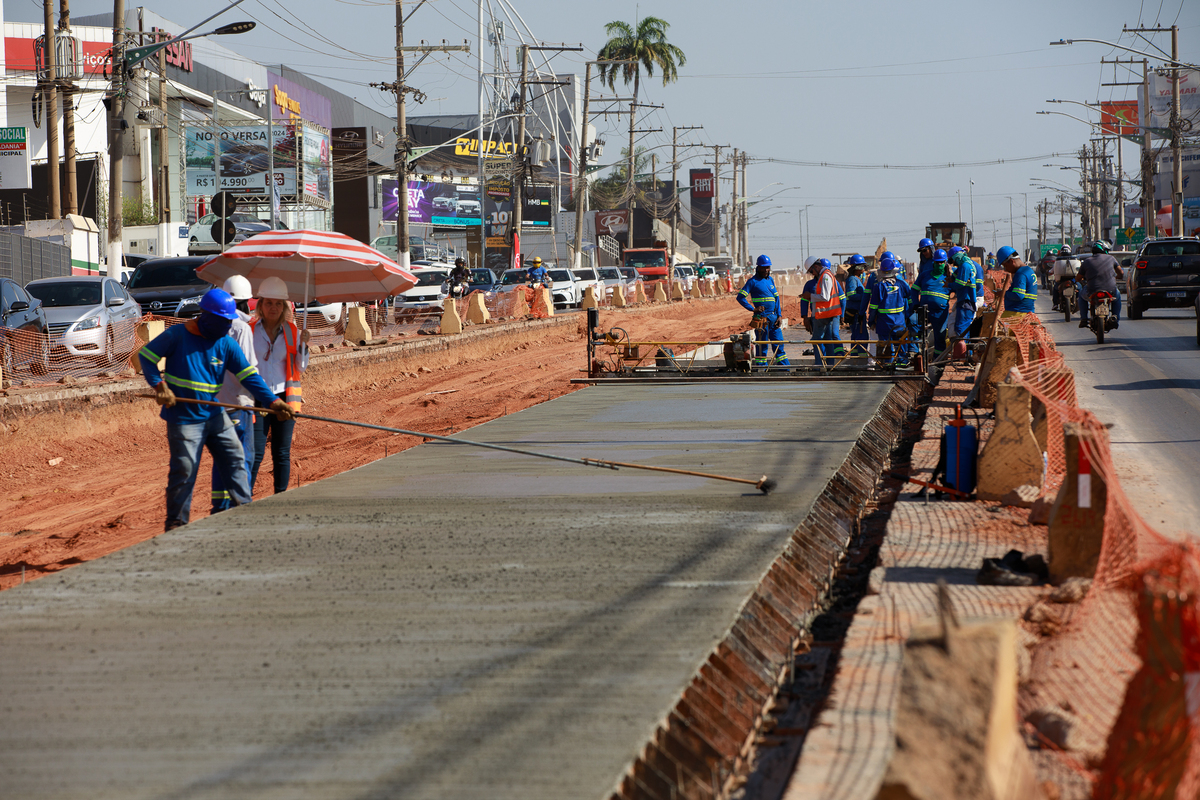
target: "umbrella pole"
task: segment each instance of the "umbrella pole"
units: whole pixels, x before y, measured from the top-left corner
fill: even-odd
[[[309,282],[311,274],[312,259],[310,257],[306,262],[305,289],[304,314],[303,329],[307,331],[307,326],[309,310],[308,306],[309,302]]]

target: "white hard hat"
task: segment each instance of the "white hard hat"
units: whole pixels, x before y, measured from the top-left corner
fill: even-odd
[[[258,293],[258,297],[265,299],[289,300],[288,292],[286,283],[280,278],[272,276],[264,279],[260,285]]]
[[[223,289],[233,297],[236,301],[249,300],[253,295],[250,282],[244,276],[238,275],[233,275],[224,282]]]
[[[805,260],[804,265],[804,269],[807,270],[817,263],[819,258],[815,256],[810,256]]]

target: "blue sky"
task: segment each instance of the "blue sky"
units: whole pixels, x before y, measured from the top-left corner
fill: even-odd
[[[689,57],[678,82],[665,87],[656,78],[642,84],[644,101],[665,107],[645,114],[638,127],[666,129],[639,139],[639,146],[659,147],[660,163],[668,160],[671,126],[704,125],[681,139],[739,147],[755,159],[748,171],[748,190],[768,199],[752,207],[751,248],[787,265],[801,260],[799,210],[807,205],[813,254],[873,250],[885,235],[891,247],[910,259],[927,221],[957,219],[960,193],[963,221],[974,220],[977,241],[988,249],[1009,243],[1011,197],[1015,240],[1024,240],[1026,200],[1032,228],[1035,204],[1049,193],[1031,187],[1031,177],[1076,186],[1075,173],[1042,164],[1078,164],[1072,156],[1041,158],[1052,153],[1073,154],[1089,137],[1089,126],[1062,116],[1038,116],[1040,109],[1087,115],[1083,107],[1047,105],[1050,98],[1090,101],[1136,97],[1132,89],[1099,86],[1115,79],[1112,65],[1102,69],[1100,59],[1128,55],[1094,43],[1050,48],[1050,40],[1093,37],[1152,52],[1154,44],[1169,52],[1170,34],[1150,35],[1150,43],[1122,33],[1122,26],[1179,24],[1181,60],[1200,63],[1200,3],[1193,0],[1096,0],[977,2],[847,0],[841,3],[692,1],[566,3],[547,0],[510,0],[535,36],[545,42],[585,46],[585,54],[563,54],[553,62],[561,72],[577,72],[604,42],[604,23],[652,14],[670,22],[670,37]],[[393,80],[394,4],[377,0],[247,0],[221,20],[257,19],[258,30],[221,43],[261,63],[288,63],[383,111],[391,98],[365,84]],[[409,113],[469,113],[475,111],[475,53],[429,58],[410,78],[430,99]],[[406,25],[406,42],[475,39],[477,4],[463,0],[427,0]],[[220,5],[164,0],[147,7],[185,26]],[[6,20],[39,21],[40,0],[4,0]],[[624,139],[621,121],[596,122],[613,158]],[[73,1],[73,16],[111,11],[111,2]],[[820,164],[889,165],[889,169],[799,166],[767,161],[772,158]],[[1125,145],[1126,173],[1137,167],[1137,147]],[[898,168],[947,163],[979,165],[939,169]],[[712,156],[698,149],[684,169]],[[1115,80],[1133,80],[1121,69]]]

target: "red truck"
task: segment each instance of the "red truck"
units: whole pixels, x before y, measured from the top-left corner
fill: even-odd
[[[644,280],[667,280],[667,266],[670,262],[669,250],[666,246],[656,247],[647,248],[632,248],[624,250],[623,259],[623,266],[634,268]]]

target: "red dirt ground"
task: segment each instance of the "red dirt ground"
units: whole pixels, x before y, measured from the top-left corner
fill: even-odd
[[[143,406],[117,405],[97,408],[87,415],[45,414],[12,426],[5,435],[5,455],[0,464],[0,590],[77,564],[89,561],[159,534],[165,515],[165,485],[168,457],[163,425],[151,400]],[[321,370],[305,383],[306,413],[438,433],[459,431],[581,388],[568,383],[585,367],[582,314],[578,325],[542,331],[519,343],[510,336],[478,342],[446,352],[362,367]],[[292,455],[292,486],[307,484],[348,470],[419,444],[414,438],[301,419],[296,426]],[[625,328],[635,340],[719,339],[748,326],[748,313],[729,301],[689,303],[637,313],[602,311],[601,329],[616,325]],[[211,459],[204,457],[194,496],[192,520],[208,517]],[[270,455],[259,475],[257,498],[271,492]]]

